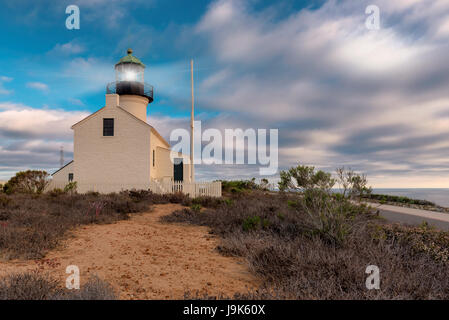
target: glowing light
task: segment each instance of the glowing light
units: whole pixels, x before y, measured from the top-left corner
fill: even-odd
[[[127,71],[129,72],[125,72],[124,79],[127,81],[135,81],[137,77],[136,73],[131,71]]]

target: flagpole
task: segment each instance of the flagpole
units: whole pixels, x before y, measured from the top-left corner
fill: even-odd
[[[195,181],[194,166],[194,90],[193,69],[193,60],[192,58],[190,62],[191,66],[191,99],[192,103],[191,108],[191,124],[190,155],[190,162],[191,166],[190,175],[190,181],[193,182]]]

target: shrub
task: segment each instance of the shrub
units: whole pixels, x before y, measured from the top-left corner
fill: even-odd
[[[250,270],[261,279],[262,286],[254,293],[238,293],[230,298],[241,297],[268,299],[449,299],[449,279],[446,271],[448,266],[447,255],[448,240],[447,234],[425,228],[414,229],[406,227],[394,229],[375,217],[366,207],[346,200],[338,200],[331,195],[318,193],[305,195],[308,200],[298,196],[296,199],[298,206],[289,206],[283,194],[271,194],[255,191],[241,198],[233,199],[233,206],[224,205],[214,209],[209,208],[198,214],[189,209],[179,210],[160,219],[167,222],[181,222],[210,227],[212,233],[221,237],[221,241],[217,249],[222,255],[243,257],[248,261]],[[381,290],[367,290],[365,286],[366,275],[365,268],[373,263],[381,269]],[[322,217],[314,217],[321,211],[306,212],[306,203],[311,209],[329,206],[329,211]],[[344,232],[342,238],[339,232]],[[340,224],[345,227],[339,229]]]
[[[47,300],[52,298],[55,294],[59,294],[62,290],[59,287],[57,281],[48,277],[48,275],[41,275],[36,272],[13,274],[0,279],[0,300]]]
[[[281,171],[280,176],[281,180],[278,184],[281,191],[284,191],[289,189],[298,190],[309,189],[313,189],[317,188],[325,190],[331,190],[335,183],[335,180],[331,176],[331,174],[320,170],[316,172],[314,166],[308,166],[298,165],[297,167],[293,167],[286,171]]]
[[[91,276],[88,281],[77,290],[70,290],[61,287],[59,282],[51,278],[46,274],[42,275],[37,272],[22,273],[9,275],[0,279],[0,300],[107,300],[118,299],[111,285],[96,276]]]
[[[413,199],[407,197],[401,196],[386,195],[380,194],[368,194],[363,196],[364,198],[379,201],[380,203],[395,202],[397,203],[412,204],[430,206],[437,206],[433,202],[425,200]]]
[[[6,183],[3,187],[4,192],[8,194],[15,193],[35,193],[39,194],[44,191],[49,182],[49,175],[46,171],[30,170],[19,172]]]
[[[49,196],[53,197],[57,197],[64,193],[64,190],[63,190],[59,188],[54,188],[54,189],[48,192]]]
[[[53,295],[52,298],[54,300],[117,300],[118,298],[112,286],[107,282],[101,279],[95,275],[91,275],[88,280],[85,284],[81,285],[79,290],[66,290],[58,295]]]
[[[190,199],[189,197],[189,199],[191,203],[201,205],[202,207],[211,208],[217,208],[223,204],[223,200],[220,198],[205,196],[201,196],[196,198]]]
[[[77,187],[77,182],[75,181],[71,181],[73,182],[69,182],[64,188],[64,192],[67,193],[71,194],[76,193]]]
[[[352,199],[356,199],[360,200],[362,197],[366,197],[367,195],[371,194],[372,190],[370,187],[367,187],[367,179],[366,175],[362,174],[356,174],[353,170],[349,169],[347,170],[343,167],[336,169],[337,177],[337,181],[341,189],[342,189],[343,197],[348,197]]]
[[[197,213],[199,213],[201,210],[202,206],[199,204],[195,204],[195,203],[190,206],[191,210]]]
[[[260,217],[256,216],[252,217],[249,217],[244,220],[242,226],[244,231],[256,230],[255,229],[259,226],[261,222]]]
[[[260,184],[256,184],[255,178],[250,179],[252,180],[221,180],[222,187],[222,191],[228,193],[239,194],[244,192],[248,192],[254,190],[266,190],[268,186],[268,180],[266,179],[262,179]]]

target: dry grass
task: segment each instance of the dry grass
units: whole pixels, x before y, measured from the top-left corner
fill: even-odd
[[[47,275],[43,275],[36,272],[29,272],[10,275],[0,279],[0,300],[113,300],[118,298],[110,285],[96,276],[90,277],[87,283],[81,286],[79,290],[69,290],[61,287],[58,282]]]
[[[197,212],[185,208],[163,218],[167,222],[183,222],[208,226],[223,239],[219,249],[222,254],[246,257],[252,271],[263,280],[264,285],[257,292],[237,294],[232,298],[267,299],[449,299],[448,254],[449,234],[424,228],[412,228],[385,224],[368,210],[337,199],[321,201],[319,197],[290,199],[280,194],[276,195],[254,191],[223,203],[218,208]],[[365,283],[366,277],[365,270],[368,265],[376,265],[380,268],[381,290],[367,290]],[[200,296],[187,292],[187,296],[205,299],[218,298]]]
[[[95,223],[100,224],[111,223],[120,220],[129,219],[130,214],[148,211],[152,204],[167,203],[184,203],[188,204],[192,201],[182,194],[164,195],[157,195],[147,191],[128,191],[106,195],[93,193],[82,195],[77,194],[71,195],[60,192],[39,195],[23,194],[4,195],[0,193],[0,258],[7,259],[19,258],[26,259],[38,259],[43,257],[48,250],[54,248],[63,237],[67,235],[69,230],[78,226]]]

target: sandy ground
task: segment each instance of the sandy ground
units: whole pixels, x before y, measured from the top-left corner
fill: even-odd
[[[90,274],[95,274],[112,284],[122,299],[182,299],[186,290],[191,290],[216,294],[220,292],[229,295],[239,292],[246,292],[248,288],[257,287],[257,281],[248,271],[244,261],[234,258],[221,256],[215,249],[219,240],[208,234],[208,228],[178,224],[165,224],[160,222],[158,218],[182,207],[174,204],[156,205],[152,212],[136,215],[130,220],[107,225],[93,225],[81,227],[73,232],[74,237],[65,240],[59,248],[50,252],[45,258],[39,261],[18,261],[0,262],[0,275],[28,270],[39,269],[60,280],[64,285],[67,275],[64,271],[68,265],[77,265],[80,269],[81,283],[87,280]]]

